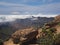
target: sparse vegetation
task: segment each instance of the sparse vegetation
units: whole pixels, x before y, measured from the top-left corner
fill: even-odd
[[[27,24],[27,22],[26,25],[28,25],[27,29],[26,28],[21,30],[19,29],[19,31],[17,31],[14,34],[13,33],[11,37],[9,37],[10,35],[9,34],[11,34],[12,31],[11,30],[13,29],[10,27],[9,26],[4,26],[4,25],[2,27],[0,27],[0,34],[2,34],[3,36],[0,36],[0,37],[3,37],[4,38],[3,40],[2,39],[0,39],[0,45],[2,45],[3,44],[3,41],[9,41],[9,39],[12,39],[12,42],[14,42],[13,44],[17,44],[20,43],[24,45],[27,43],[29,44],[29,43],[38,43],[39,45],[60,45],[60,34],[57,34],[58,33],[57,30],[59,30],[60,28],[59,29],[57,29],[58,27],[56,25],[60,25],[59,21],[56,22],[56,21],[53,21],[49,23],[49,22],[44,25],[45,22],[44,23],[42,22],[43,24],[40,25],[41,22],[39,22],[39,20],[37,21],[35,20],[35,22],[34,21],[32,25],[30,25],[32,28],[31,28],[31,31],[30,28],[28,28],[29,26],[28,24],[30,23]],[[37,31],[40,30],[40,32]],[[37,35],[39,36],[37,37]],[[9,42],[9,44],[11,43]],[[44,25],[44,26],[41,25]],[[43,27],[41,28],[41,27]],[[34,32],[34,31],[36,31]],[[6,34],[8,34],[6,35]],[[36,42],[36,41],[38,41]],[[28,43],[28,42],[30,42]],[[26,21],[25,21],[26,22]],[[29,21],[30,22],[30,21]],[[59,26],[60,27],[60,26]],[[40,29],[41,29],[41,30]],[[6,31],[5,31],[6,30]],[[5,36],[4,36],[5,35]],[[9,35],[9,36],[8,35]],[[40,35],[41,35],[41,36]],[[39,37],[40,36],[40,37]],[[6,38],[7,37],[7,38]],[[36,38],[37,37],[37,38]]]
[[[4,40],[0,39],[0,45],[3,45],[3,41]]]
[[[60,26],[60,22],[58,25]]]
[[[55,36],[54,45],[60,45],[60,33]]]
[[[43,36],[38,39],[39,45],[53,45],[54,41],[55,35],[54,35],[56,31],[56,29],[54,28],[46,29],[45,27],[43,28],[42,29],[43,35],[41,35]]]

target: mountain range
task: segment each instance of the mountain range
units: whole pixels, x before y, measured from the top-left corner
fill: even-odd
[[[19,30],[28,28],[32,27],[37,28],[38,27],[42,27],[44,24],[54,20],[54,17],[46,18],[48,17],[30,17],[32,18],[19,19],[13,20],[15,21],[10,21],[4,22],[5,18],[4,19],[2,18],[0,18],[1,19],[3,20],[3,22],[0,22],[0,35],[2,40],[5,40],[5,38],[10,37],[11,33],[12,34],[19,29]],[[3,37],[3,38],[2,39],[2,37]]]
[[[29,45],[29,44],[33,44],[36,45],[36,44],[39,45],[40,44],[40,41],[46,42],[46,40],[45,39],[47,38],[48,39],[47,41],[48,41],[46,44],[48,43],[48,44],[52,44],[52,45],[60,45],[60,15],[53,18],[46,18],[46,17],[44,17],[42,18],[42,17],[37,17],[37,18],[33,17],[33,20],[30,19],[30,18],[27,18],[28,20],[31,20],[31,22],[34,22],[32,24],[35,24],[33,26],[31,25],[32,27],[28,28],[28,26],[26,26],[26,28],[25,29],[19,29],[15,31],[10,37],[8,40],[4,42],[5,45],[10,45],[11,44],[11,45],[17,44],[18,45],[19,44],[19,45],[22,44],[22,45]],[[22,21],[21,20],[17,20],[17,22],[20,22],[21,21],[21,22],[25,22],[27,20],[25,19],[24,21],[22,20]],[[41,20],[41,23],[40,23],[40,20]],[[38,29],[35,29],[35,28],[38,28]],[[33,28],[35,26],[35,28]],[[45,40],[43,41],[43,39]],[[53,43],[51,41],[53,41]],[[23,23],[26,24],[26,23]],[[42,21],[42,20],[44,20]],[[48,20],[46,21],[46,20]],[[27,24],[27,25],[29,25]],[[46,37],[44,38],[44,37]],[[53,39],[51,40],[51,39]],[[12,43],[12,42],[14,42]],[[34,18],[35,18],[35,19]],[[19,24],[19,23],[18,23]],[[21,23],[22,24],[22,23]],[[30,24],[30,23],[29,23]],[[43,25],[42,25],[43,24]],[[20,25],[21,26],[21,25]],[[42,26],[41,26],[42,25]],[[39,27],[39,28],[38,27]],[[47,37],[48,36],[48,37]],[[39,43],[38,42],[39,42]],[[51,43],[50,43],[51,42]],[[44,43],[45,44],[45,43]]]

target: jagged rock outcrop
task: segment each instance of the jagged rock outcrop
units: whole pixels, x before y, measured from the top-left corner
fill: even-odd
[[[31,40],[36,39],[36,37],[38,34],[38,30],[34,30],[33,28],[31,28],[27,29],[19,30],[12,34],[11,39],[14,44],[17,44],[22,43],[20,44],[27,42],[29,42]],[[8,39],[8,41],[9,41],[9,40]]]
[[[55,17],[55,21],[58,22],[60,21],[60,15],[59,15]]]

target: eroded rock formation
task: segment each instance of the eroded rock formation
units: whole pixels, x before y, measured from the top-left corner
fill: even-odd
[[[29,41],[33,41],[33,40],[36,40],[36,36],[38,35],[38,30],[34,30],[33,28],[29,28],[29,29],[18,30],[19,30],[12,34],[12,36],[11,36],[11,40],[10,39],[8,40],[9,42],[11,41],[12,43],[14,43],[14,44],[23,44],[23,43],[28,42],[29,43]],[[10,41],[9,40],[10,40]],[[35,42],[35,41],[34,42]]]

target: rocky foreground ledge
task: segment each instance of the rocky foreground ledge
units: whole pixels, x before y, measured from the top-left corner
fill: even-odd
[[[28,45],[25,43],[29,43],[33,44],[37,42],[34,42],[38,39],[36,38],[38,34],[38,30],[34,30],[33,28],[30,28],[28,29],[19,30],[14,33],[13,33],[11,37],[8,41],[4,42],[4,45],[9,45],[7,44],[12,45],[17,45],[21,44],[24,45],[22,44],[26,45],[24,44]]]

